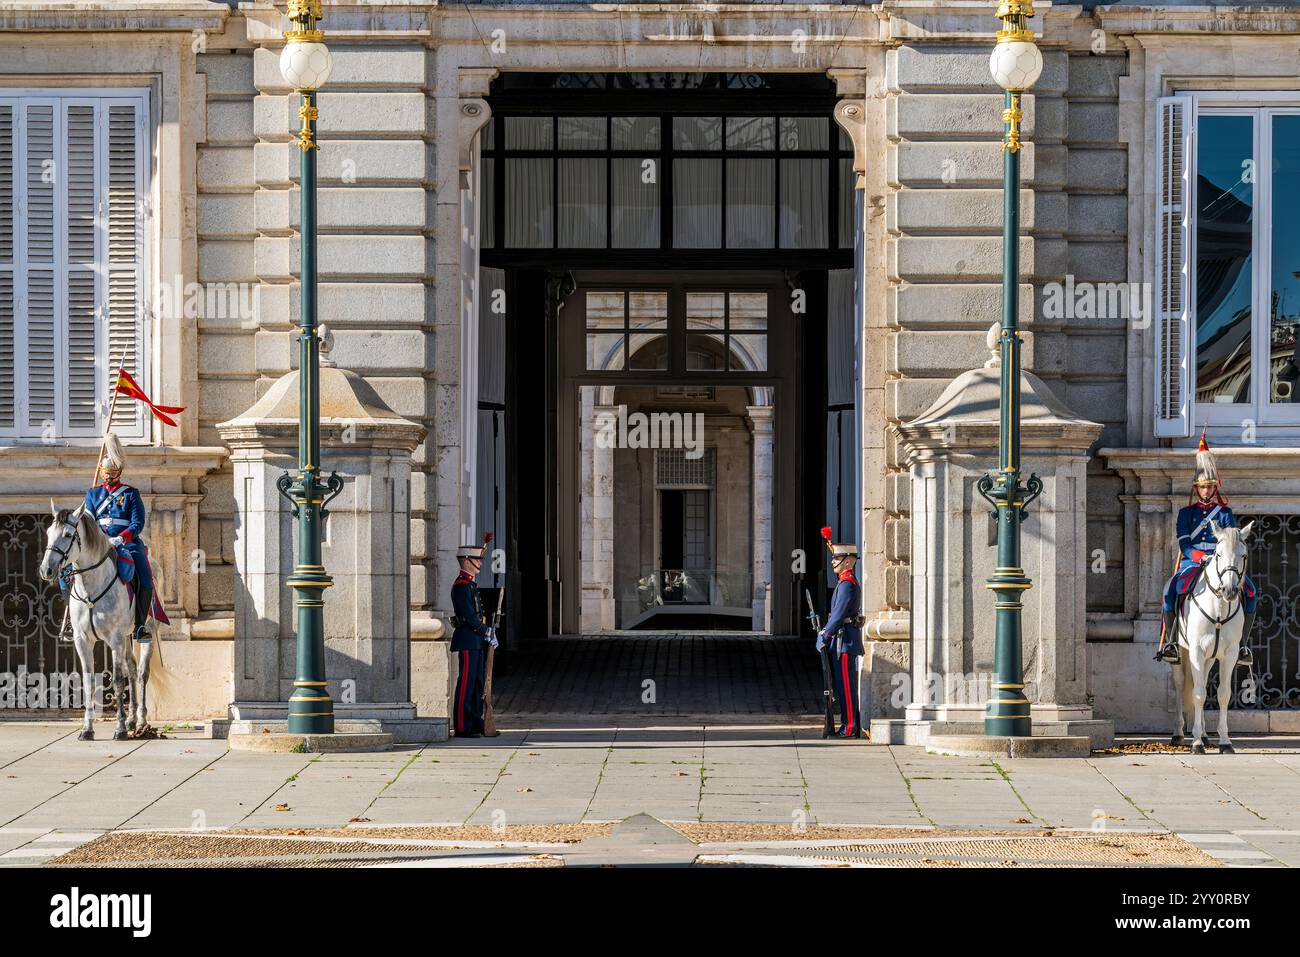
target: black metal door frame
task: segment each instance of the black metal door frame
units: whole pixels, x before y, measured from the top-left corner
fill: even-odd
[[[553,587],[561,595],[557,635],[580,635],[580,512],[578,494],[580,468],[579,391],[583,386],[680,385],[684,383],[719,386],[765,387],[773,390],[775,410],[774,421],[772,532],[772,618],[774,634],[787,632],[793,609],[793,588],[789,578],[778,573],[787,563],[778,559],[799,546],[799,508],[779,509],[778,502],[802,500],[801,448],[799,376],[800,360],[800,317],[792,313],[788,275],[776,270],[584,270],[572,272],[575,290],[560,313],[556,332],[560,351],[557,385],[555,488],[555,540],[558,580]],[[594,372],[586,369],[584,292],[604,289],[619,290],[653,289],[669,291],[669,333],[684,328],[686,291],[734,291],[767,289],[769,295],[767,372],[662,372],[648,371]]]

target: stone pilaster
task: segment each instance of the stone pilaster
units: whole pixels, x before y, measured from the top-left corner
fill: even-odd
[[[752,474],[753,604],[753,627],[755,631],[767,631],[769,589],[772,579],[772,532],[773,492],[774,406],[749,406],[747,410],[752,424],[753,457]]]
[[[614,447],[596,440],[601,423],[618,417],[618,406],[596,403],[593,389],[584,389],[582,395],[581,464],[582,500],[582,595],[581,625],[583,633],[616,629],[616,602],[614,578]]]

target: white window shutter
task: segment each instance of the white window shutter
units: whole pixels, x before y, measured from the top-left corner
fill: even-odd
[[[144,365],[146,229],[141,215],[148,182],[146,99],[143,95],[96,96],[94,92],[0,96],[0,439],[92,439],[102,434],[113,363],[120,360],[143,387],[149,389]],[[113,427],[122,438],[148,438],[147,421],[136,402],[122,401],[115,413]]]
[[[62,246],[63,290],[65,296],[63,341],[64,347],[64,419],[61,432],[73,438],[98,435],[97,400],[103,393],[97,373],[99,351],[96,264],[98,260],[97,223],[98,188],[97,111],[94,101],[65,101],[63,105],[65,124],[65,140],[63,170],[66,201],[65,242]]]
[[[38,435],[51,426],[57,428],[58,365],[57,360],[57,285],[55,265],[55,240],[59,203],[56,189],[59,177],[57,158],[57,100],[27,100],[22,119],[25,150],[24,176],[25,180],[23,246],[24,286],[19,308],[20,316],[25,314],[25,340],[18,354],[26,358],[25,382],[20,379],[20,394],[27,401],[22,434]]]
[[[107,162],[106,167],[107,255],[105,274],[107,278],[107,365],[119,363],[148,391],[143,368],[145,303],[144,286],[144,208],[146,195],[143,103],[138,100],[113,100],[106,103]],[[114,413],[112,429],[122,437],[146,437],[147,420],[139,402],[120,399]],[[110,377],[117,371],[109,369]]]
[[[1190,267],[1194,169],[1194,111],[1189,97],[1160,97],[1157,102],[1156,248],[1156,397],[1155,436],[1160,437],[1183,437],[1190,434],[1191,412],[1191,361],[1194,339],[1190,297]]]
[[[16,244],[15,239],[15,208],[17,191],[15,184],[16,110],[12,103],[0,103],[0,435],[12,434],[16,426],[15,388],[16,366],[16,310],[14,272]]]

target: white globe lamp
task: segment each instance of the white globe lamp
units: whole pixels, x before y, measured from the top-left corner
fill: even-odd
[[[295,39],[291,37],[280,55],[280,69],[285,79],[293,89],[300,91],[316,91],[328,81],[332,67],[332,57],[326,45],[318,40],[303,40]]]
[[[999,38],[990,57],[990,71],[994,80],[1001,89],[1018,92],[1030,89],[1041,75],[1043,64],[1042,56],[1030,33],[1028,39],[1022,36]]]

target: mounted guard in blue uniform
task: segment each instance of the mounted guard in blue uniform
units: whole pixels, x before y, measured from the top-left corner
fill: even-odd
[[[864,648],[862,636],[861,589],[854,571],[858,556],[858,547],[850,543],[833,544],[829,540],[830,528],[822,529],[831,557],[831,565],[838,578],[832,597],[830,611],[825,625],[818,634],[816,647],[819,652],[829,646],[832,658],[832,676],[835,698],[839,705],[840,724],[835,736],[862,738],[862,719],[860,708],[858,679]]]
[[[485,619],[476,581],[481,565],[484,546],[464,545],[457,552],[460,571],[451,588],[453,615],[451,619],[454,629],[450,650],[458,655],[458,672],[452,707],[453,732],[456,737],[477,738],[484,734],[484,698],[486,678],[486,651],[489,646],[496,647],[497,639],[493,636]]]
[[[155,600],[148,550],[143,538],[147,515],[139,490],[121,482],[125,461],[125,453],[117,436],[111,432],[106,435],[99,469],[104,479],[85,493],[84,507],[95,519],[118,553],[117,566],[119,577],[133,589],[135,620],[134,638],[138,641],[150,639],[146,621],[150,615],[164,624],[168,619],[159,602]]]
[[[1236,518],[1223,493],[1216,463],[1203,431],[1196,455],[1195,475],[1189,504],[1178,511],[1176,527],[1179,553],[1175,570],[1166,587],[1163,602],[1163,618],[1160,645],[1154,659],[1176,664],[1181,660],[1177,644],[1173,638],[1180,602],[1191,589],[1204,564],[1213,557],[1216,539],[1211,526],[1237,527]],[[1243,626],[1238,665],[1249,666],[1253,660],[1248,640],[1256,614],[1258,595],[1253,583],[1247,575],[1242,582]]]

